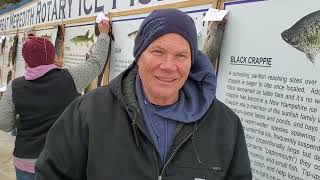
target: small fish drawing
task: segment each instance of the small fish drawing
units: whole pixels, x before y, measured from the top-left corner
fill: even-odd
[[[320,10],[309,14],[305,16],[298,21],[290,28],[282,32],[281,35],[282,39],[287,43],[298,50],[304,53],[305,53],[306,57],[313,63],[315,63],[315,58],[318,53],[319,55],[320,49]]]
[[[47,38],[46,39],[52,40],[52,34],[50,35],[45,34],[40,36],[43,38]]]
[[[226,21],[211,21],[213,22],[209,22],[207,33],[207,37],[206,37],[202,51],[206,54],[213,65],[214,65],[215,67],[218,56],[219,56],[222,43],[223,37]]]
[[[94,43],[94,33],[92,34],[90,38],[89,37],[89,30],[88,30],[85,35],[82,35],[76,36],[69,40],[72,42],[76,45],[79,44],[82,46],[82,44],[86,44],[87,47],[89,47],[89,42],[92,41],[90,42]]]
[[[139,30],[136,30],[128,34],[128,37],[131,39],[135,39],[136,35],[137,37],[138,31]]]
[[[63,45],[65,44],[61,43],[57,42],[58,43],[55,43],[56,54],[58,58],[58,59],[62,59],[64,54],[64,50],[68,50],[68,47],[62,48],[64,47]],[[65,25],[63,24],[59,24],[57,30],[57,35],[56,39],[64,40],[65,34]],[[69,49],[70,51],[70,48]]]
[[[13,41],[14,40],[13,37],[10,37],[8,42],[10,45]]]

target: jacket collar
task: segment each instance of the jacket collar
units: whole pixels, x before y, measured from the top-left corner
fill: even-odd
[[[143,117],[136,98],[135,89],[135,81],[137,74],[138,69],[137,65],[134,61],[129,67],[118,76],[110,82],[109,86],[112,92],[121,103],[121,104],[126,110],[130,118],[134,133],[136,142],[139,147],[139,136],[136,129],[136,125],[142,133],[147,137],[152,144],[156,147],[154,144],[150,134],[144,122]],[[167,157],[170,158],[177,148],[182,144],[189,138],[193,137],[198,128],[203,122],[202,120],[192,123],[180,123],[176,131],[176,135],[174,139],[169,153]]]

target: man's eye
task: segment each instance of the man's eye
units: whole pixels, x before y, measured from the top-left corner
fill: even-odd
[[[186,58],[186,55],[182,54],[177,54],[176,56],[180,58]]]
[[[164,53],[160,50],[153,50],[152,53],[159,55],[163,54]]]

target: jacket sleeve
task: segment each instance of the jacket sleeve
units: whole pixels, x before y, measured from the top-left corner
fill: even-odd
[[[6,90],[0,100],[0,130],[7,132],[9,132],[15,126],[15,122],[16,112],[12,97],[12,80],[7,86]]]
[[[88,127],[81,115],[84,113],[80,107],[80,103],[78,98],[70,104],[53,126],[48,133],[47,138],[44,149],[37,160],[35,168],[36,172],[36,180],[75,180],[86,179],[86,164],[88,145]]]
[[[102,32],[94,45],[93,52],[89,59],[86,61],[78,65],[69,67],[67,68],[73,79],[78,93],[82,93],[92,80],[98,76],[102,71],[107,60],[109,48],[109,36]]]
[[[237,119],[237,123],[238,121],[237,128],[236,139],[234,151],[232,160],[228,170],[226,180],[251,180],[252,178],[252,174],[251,170],[249,157],[248,154],[247,147],[244,134],[243,127],[238,117]]]

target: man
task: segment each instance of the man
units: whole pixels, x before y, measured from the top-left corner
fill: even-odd
[[[193,179],[218,180],[223,179],[246,180],[252,178],[247,150],[243,131],[239,118],[227,107],[215,98],[216,79],[207,56],[197,50],[197,34],[193,20],[187,15],[179,10],[169,9],[155,10],[143,22],[135,39],[134,50],[135,62],[106,87],[99,88],[74,101],[65,111],[50,131],[48,137],[45,148],[37,162],[36,169],[36,180],[43,180],[87,180],[129,179],[134,180],[178,180]]]

